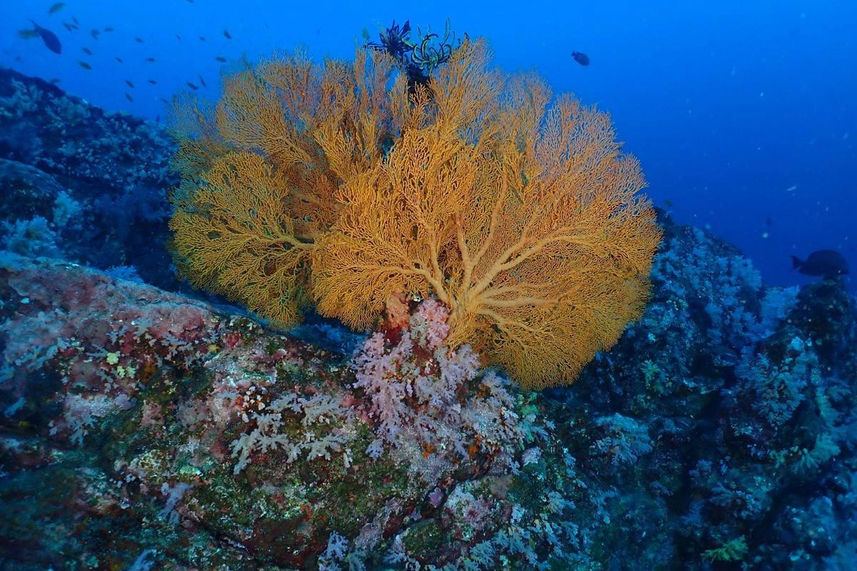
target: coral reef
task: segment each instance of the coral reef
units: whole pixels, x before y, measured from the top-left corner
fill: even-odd
[[[184,273],[194,283],[230,297],[282,325],[294,323],[306,298],[311,298],[322,315],[335,317],[360,330],[374,324],[392,296],[433,296],[450,309],[450,344],[468,343],[526,387],[536,388],[570,383],[597,351],[611,347],[628,323],[639,317],[648,295],[648,272],[660,236],[650,204],[637,192],[645,185],[636,159],[620,153],[608,117],[565,95],[552,103],[548,87],[534,76],[508,77],[488,68],[488,52],[483,42],[464,42],[423,88],[410,95],[384,55],[359,51],[353,67],[330,61],[319,71],[300,58],[270,62],[227,81],[224,94],[207,120],[197,103],[182,107],[183,116],[198,123],[182,137],[177,164],[184,180],[171,224]]]
[[[159,286],[174,289],[179,287],[164,247],[151,246],[166,243],[168,236],[167,219],[170,213],[166,190],[177,182],[169,170],[169,160],[175,149],[168,135],[157,125],[123,114],[108,113],[41,80],[0,68],[0,187],[0,246],[19,252],[56,256],[105,269],[112,266],[135,265],[141,277]]]
[[[857,377],[857,304],[837,281],[824,280],[798,290],[765,287],[751,264],[734,249],[702,231],[663,220],[666,242],[654,262],[652,300],[646,312],[609,353],[598,355],[572,387],[526,394],[491,371],[479,370],[472,348],[446,348],[449,311],[436,301],[399,302],[376,334],[364,339],[351,357],[324,351],[187,298],[69,264],[6,254],[0,267],[0,469],[0,499],[10,515],[0,525],[0,558],[18,569],[58,567],[75,560],[95,567],[130,567],[137,558],[165,568],[266,567],[481,569],[512,568],[615,568],[628,564],[706,569],[718,566],[847,568],[857,548],[857,449],[853,437],[857,406],[850,388]]]

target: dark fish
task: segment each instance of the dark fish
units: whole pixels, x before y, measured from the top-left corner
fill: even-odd
[[[205,42],[206,40],[207,39],[203,36],[199,36],[200,41]]]
[[[98,40],[98,38],[100,34],[100,30],[96,29],[92,29],[91,31],[91,35],[93,39]]]
[[[109,26],[103,28],[103,32],[113,32],[114,30],[114,28]]]
[[[157,81],[153,79],[149,79],[148,82],[148,83],[152,85],[156,85],[157,83]]]
[[[223,31],[223,35],[228,39],[232,39],[232,37],[228,31],[229,30],[224,29]]]
[[[806,260],[800,260],[797,256],[792,256],[793,268],[798,270],[799,273],[812,276],[822,276],[825,278],[831,278],[849,273],[848,265],[845,259],[839,252],[832,250],[820,250],[811,253]]]
[[[75,26],[79,27],[79,22],[76,16],[72,16],[72,20],[75,25]]]
[[[91,70],[92,68],[92,66],[87,62],[83,61],[79,61],[78,63],[80,67],[86,70]]]
[[[176,37],[179,42],[181,42],[182,41],[182,37],[178,34],[176,34]]]
[[[143,39],[139,37],[135,37],[135,41],[138,43],[143,43],[144,40]]]
[[[149,57],[144,60],[150,63],[151,63],[156,61],[154,57]]]
[[[216,55],[215,60],[219,62],[224,63],[227,61],[225,57],[219,56],[217,56]]]
[[[127,84],[130,88],[134,88],[135,87],[133,83],[129,80],[125,80],[126,86]]]
[[[51,78],[49,82],[54,85],[59,84],[61,80],[58,78]]]
[[[168,104],[169,104],[169,101],[165,98],[161,97],[160,99],[163,103]]]
[[[61,2],[58,2],[54,4],[49,8],[49,14],[53,14],[60,11],[61,10],[65,7],[65,3]]]
[[[31,20],[33,26],[33,30],[23,30],[19,31],[19,37],[26,39],[40,37],[47,48],[51,51],[57,54],[60,54],[62,50],[60,40],[54,33],[47,29],[40,26]]]
[[[122,62],[123,64],[123,62],[122,58],[118,57],[114,57],[114,58],[117,62],[121,64]]]
[[[189,82],[187,82],[188,87],[189,87],[193,90],[198,90],[199,88],[198,86],[193,83]]]
[[[204,76],[198,75],[199,81],[202,87],[207,87],[207,85],[203,77]]]
[[[588,56],[584,52],[573,51],[571,55],[576,62],[582,66],[587,66],[590,64],[590,60]]]
[[[86,47],[82,47],[82,51],[86,54],[88,55],[92,55],[94,53],[90,49]]]
[[[132,102],[134,101],[132,96],[128,93],[126,91],[125,95],[126,99],[130,102]]]
[[[73,25],[67,22],[63,22],[63,25],[66,30],[70,32],[76,29]]]

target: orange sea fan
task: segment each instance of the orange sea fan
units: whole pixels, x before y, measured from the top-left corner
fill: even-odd
[[[636,159],[620,154],[607,116],[564,96],[547,109],[548,89],[534,77],[519,78],[504,84],[484,67],[485,50],[477,43],[459,51],[439,77],[430,84],[438,111],[435,123],[406,131],[383,162],[345,184],[341,194],[346,206],[329,234],[324,234],[313,253],[313,291],[320,313],[336,316],[355,327],[367,327],[390,295],[402,292],[435,296],[450,307],[451,341],[455,343],[471,342],[492,361],[502,364],[526,386],[536,388],[571,382],[596,351],[612,346],[628,322],[640,316],[649,291],[647,276],[660,236],[650,205],[636,193],[645,185]]]
[[[548,87],[534,75],[507,77],[487,67],[488,53],[483,42],[464,42],[428,83],[409,93],[405,79],[383,55],[358,51],[354,64],[329,61],[320,69],[300,57],[275,59],[226,79],[223,96],[210,111],[186,105],[184,115],[197,125],[181,141],[176,163],[183,177],[172,222],[178,262],[193,283],[235,298],[281,325],[295,322],[302,301],[313,300],[321,314],[337,317],[357,329],[372,326],[390,299],[404,294],[434,296],[450,308],[450,343],[469,343],[528,387],[538,388],[571,382],[597,351],[612,346],[628,322],[640,316],[648,294],[648,273],[660,236],[652,208],[638,192],[645,185],[636,159],[620,153],[608,116],[563,95],[552,102]]]

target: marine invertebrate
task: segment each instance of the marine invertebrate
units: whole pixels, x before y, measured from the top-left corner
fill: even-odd
[[[429,31],[424,34],[418,29],[416,42],[410,39],[411,26],[408,20],[400,27],[394,20],[391,26],[379,33],[379,42],[368,42],[364,47],[385,52],[397,61],[408,77],[408,84],[411,91],[418,85],[424,86],[428,84],[430,77],[437,68],[448,61],[454,50],[452,37],[448,20],[443,37]]]
[[[235,299],[281,326],[294,325],[306,300],[309,277],[308,253],[316,240],[336,219],[339,205],[335,198],[339,184],[379,161],[393,122],[390,107],[398,98],[386,91],[405,92],[402,81],[387,85],[393,71],[392,60],[380,53],[359,51],[352,65],[330,61],[321,69],[299,55],[265,61],[255,69],[243,71],[225,80],[222,96],[215,106],[207,108],[193,98],[177,101],[175,127],[179,148],[173,162],[183,181],[171,197],[175,210],[170,226],[174,233],[174,251],[181,272],[195,285]]]
[[[409,85],[406,77],[394,75],[393,60],[375,51],[359,51],[353,66],[328,61],[321,72],[301,58],[270,61],[227,81],[223,96],[207,120],[197,106],[184,115],[197,121],[197,136],[184,137],[177,164],[185,176],[172,225],[185,274],[198,284],[231,296],[280,323],[295,322],[301,301],[311,297],[320,313],[339,318],[356,329],[369,327],[390,299],[401,294],[433,296],[450,308],[450,345],[468,342],[530,388],[571,382],[596,351],[613,345],[627,323],[640,315],[647,296],[649,266],[660,236],[650,204],[637,193],[644,184],[637,160],[620,152],[607,116],[565,95],[551,104],[550,88],[534,76],[507,77],[488,68],[488,50],[483,42],[465,42],[436,70],[428,86]]]
[[[319,311],[359,328],[368,327],[390,297],[400,293],[433,295],[450,308],[451,344],[469,342],[494,362],[502,364],[524,385],[538,388],[572,381],[596,351],[613,345],[628,321],[638,318],[646,300],[651,259],[660,238],[651,207],[636,193],[644,184],[636,159],[620,154],[607,115],[562,96],[549,108],[550,90],[536,78],[528,76],[506,80],[486,67],[487,51],[482,43],[465,43],[432,80],[431,122],[405,131],[384,160],[342,186],[343,212],[313,253],[313,291]]]

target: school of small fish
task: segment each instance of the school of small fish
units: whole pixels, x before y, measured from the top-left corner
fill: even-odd
[[[50,27],[41,25],[34,20],[30,20],[31,27],[19,31],[18,36],[23,39],[39,39],[44,47],[54,54],[62,55],[62,43],[58,35]],[[96,51],[93,47],[83,46],[80,50],[84,57],[77,60],[77,66],[83,70],[88,71],[93,70],[92,58],[96,55]],[[72,34],[81,29],[81,24],[77,17],[72,15],[62,20],[61,24],[66,34]],[[91,40],[97,42],[102,34],[115,32],[116,28],[112,26],[90,28],[89,36]],[[56,2],[48,8],[47,13],[49,18],[66,11],[67,6],[66,2]],[[186,81],[187,87],[195,91],[208,86],[205,79],[202,75],[198,75],[194,81]],[[128,90],[132,90],[136,88],[135,82],[130,79],[124,79],[124,83]],[[147,64],[155,64],[158,60],[153,56],[146,56],[141,61]],[[224,64],[229,61],[224,55],[218,55],[213,58],[218,63]],[[233,36],[225,27],[221,33],[226,40],[232,40]],[[138,44],[145,44],[145,38],[136,35],[132,40]],[[125,98],[130,102],[135,101],[130,91],[125,91]],[[124,59],[114,55],[113,60],[118,64],[125,64]],[[147,78],[146,82],[153,86],[158,84],[157,79]],[[176,40],[182,43],[182,35],[176,34]],[[200,42],[206,42],[205,36],[198,36]],[[54,78],[51,83],[59,83],[60,79]],[[194,4],[194,0],[185,0],[190,4]],[[17,56],[16,61],[21,61],[21,56]],[[164,103],[168,103],[167,99],[161,98]]]

